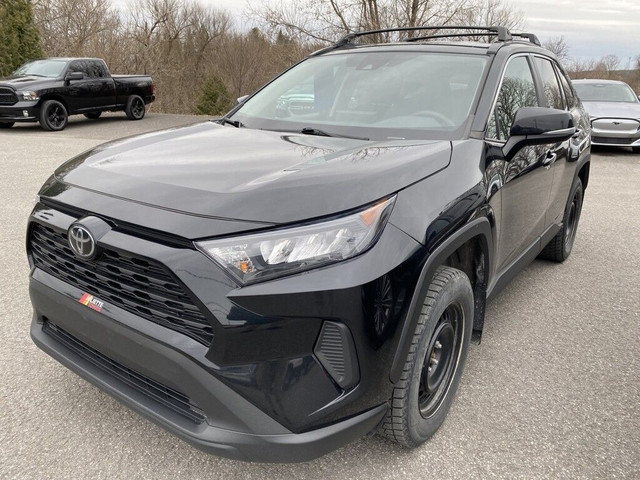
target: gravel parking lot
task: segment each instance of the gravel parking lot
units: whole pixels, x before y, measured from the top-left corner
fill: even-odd
[[[38,350],[29,339],[31,312],[27,288],[28,267],[24,250],[24,233],[34,194],[57,165],[75,154],[107,140],[145,131],[202,121],[202,117],[151,114],[141,122],[130,122],[122,115],[110,115],[98,121],[74,118],[64,132],[46,133],[34,125],[21,125],[0,133],[1,268],[0,351],[0,477],[21,479],[136,478],[295,478],[300,479],[323,478],[640,478],[640,155],[612,149],[595,151],[579,231],[571,258],[562,266],[537,260],[511,283],[488,308],[482,345],[472,347],[457,398],[445,424],[431,442],[410,452],[375,436],[361,440],[316,461],[297,465],[264,465],[236,462],[203,454],[136,415]]]

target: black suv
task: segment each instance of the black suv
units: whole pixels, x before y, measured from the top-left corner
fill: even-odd
[[[97,147],[63,164],[42,188],[28,225],[27,246],[31,268],[30,293],[34,309],[31,336],[38,346],[60,362],[138,412],[201,449],[232,458],[269,462],[310,460],[374,430],[407,446],[418,446],[441,426],[458,386],[470,342],[481,338],[486,302],[537,255],[562,263],[572,250],[589,175],[589,121],[567,77],[554,56],[530,34],[513,34],[502,27],[451,29],[453,41],[430,29],[394,29],[394,36],[419,30],[432,35],[374,44],[357,42],[373,32],[355,33],[299,63],[244,100],[222,120],[148,134]],[[459,34],[492,35],[492,43],[460,42]]]

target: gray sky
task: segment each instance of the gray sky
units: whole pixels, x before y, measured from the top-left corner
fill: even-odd
[[[621,58],[621,67],[626,68],[630,58],[640,55],[640,0],[510,0],[510,3],[524,14],[525,30],[536,33],[543,41],[548,38],[564,35],[570,46],[569,54],[573,57],[581,59],[593,57],[598,58],[608,54],[614,54]],[[226,8],[235,17],[242,17],[249,0],[198,0],[202,3]],[[126,4],[128,0],[111,0],[119,6]]]

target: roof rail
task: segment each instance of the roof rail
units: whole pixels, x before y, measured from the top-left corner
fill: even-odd
[[[530,33],[512,33],[510,34],[514,37],[525,38],[529,40],[532,43],[538,46],[541,46],[541,43],[539,39],[536,34]]]
[[[460,26],[462,25],[450,26],[443,25],[439,26],[405,27],[372,30],[352,33],[346,35],[332,45],[321,49],[311,54],[311,56],[317,56],[333,50],[351,45],[354,45],[353,40],[360,37],[382,33],[422,31],[457,30],[464,30],[467,32],[462,33],[438,34],[406,38],[401,41],[408,42],[412,42],[440,38],[455,38],[473,36],[496,36],[498,42],[505,42],[513,40],[513,37],[523,38],[538,46],[541,46],[540,41],[536,35],[531,33],[511,33],[506,27],[500,26]]]
[[[402,32],[412,31],[435,30],[469,30],[484,31],[492,35],[497,35],[499,41],[507,41],[512,40],[512,35],[506,27],[498,26],[458,26],[434,26],[412,27],[401,27],[366,31],[347,34],[334,44],[334,48],[352,44],[352,40],[364,36],[373,35],[381,33]],[[465,35],[473,35],[473,33],[468,33]],[[452,35],[444,35],[440,38]],[[463,35],[455,35],[458,36],[465,36]]]

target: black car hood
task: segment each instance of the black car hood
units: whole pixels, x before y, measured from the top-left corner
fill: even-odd
[[[16,77],[9,77],[0,79],[0,86],[8,86],[13,88],[16,90],[32,90],[37,89],[43,86],[49,85],[53,81],[56,79],[34,76],[18,76]]]
[[[97,147],[67,162],[56,171],[56,179],[67,184],[144,204],[202,216],[280,224],[329,215],[367,204],[403,188],[446,167],[450,160],[451,146],[449,141],[400,141],[375,142],[340,138],[290,134],[226,126],[208,122],[193,126],[157,132],[114,142]]]

